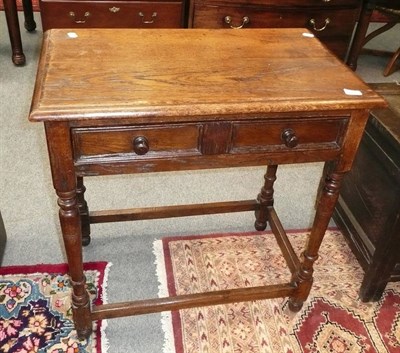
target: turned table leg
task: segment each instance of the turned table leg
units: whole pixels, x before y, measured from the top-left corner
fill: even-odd
[[[303,252],[299,270],[292,276],[292,281],[297,287],[295,294],[289,298],[289,307],[291,311],[299,311],[310,292],[313,281],[313,265],[318,257],[318,252],[335,207],[336,202],[339,196],[339,192],[341,183],[344,173],[333,172],[326,175],[317,203],[316,214],[310,235],[304,251]]]
[[[264,176],[265,181],[260,193],[257,198],[257,199],[260,204],[260,209],[256,211],[256,217],[255,226],[256,230],[261,231],[265,230],[267,225],[268,218],[268,214],[267,207],[272,206],[273,204],[273,197],[274,191],[273,186],[276,179],[277,165],[268,165],[266,173]]]
[[[75,328],[80,339],[88,338],[92,331],[92,325],[90,309],[90,299],[86,289],[86,280],[83,272],[81,227],[79,209],[75,190],[65,191],[56,190],[59,197],[58,204],[60,208],[59,215],[64,244],[68,260],[70,277],[73,290],[72,293],[72,306]]]
[[[72,287],[72,308],[75,327],[79,338],[82,339],[86,338],[92,333],[92,326],[90,302],[89,294],[86,289],[86,284],[83,269],[82,236],[81,217],[77,192],[78,187],[74,167],[71,142],[70,130],[68,124],[63,122],[57,122],[59,123],[45,124],[50,163],[52,172],[53,185],[58,196],[59,214],[60,222],[64,244],[69,267],[69,271]]]

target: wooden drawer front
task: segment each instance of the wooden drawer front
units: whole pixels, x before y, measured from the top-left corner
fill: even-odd
[[[344,8],[355,7],[360,7],[362,3],[362,0],[200,0],[196,3],[204,3],[216,5],[227,6],[233,6],[237,5],[241,6],[252,5],[258,5],[266,7],[274,8],[278,8],[309,7],[321,7],[325,8],[340,7]]]
[[[313,118],[312,122],[286,119],[266,122],[262,121],[252,122],[216,122],[182,125],[158,126],[146,128],[128,126],[100,128],[74,128],[72,132],[75,158],[78,164],[94,162],[98,163],[127,160],[166,159],[205,155],[238,154],[287,151],[326,150],[339,150],[341,146],[341,137],[347,122],[347,118],[339,119],[320,120]]]
[[[344,128],[345,128],[348,120],[344,118],[339,120],[319,120],[311,122],[287,120],[282,122],[270,123],[261,122],[257,123],[244,123],[234,124],[231,153],[250,153],[268,151],[293,150],[293,151],[338,149],[341,147]],[[291,132],[291,135],[295,137],[297,141],[294,146],[285,145],[285,132]]]
[[[199,155],[199,139],[202,129],[201,125],[193,124],[184,126],[178,125],[165,127],[159,126],[148,128],[133,127],[81,128],[76,128],[72,131],[75,157],[75,161],[92,159],[96,160],[101,159],[139,159],[157,157],[157,158],[188,155]],[[144,149],[138,149],[141,139]],[[147,140],[148,151],[145,145]]]
[[[285,28],[283,27],[300,28],[304,27],[313,31],[317,36],[322,37],[331,36],[351,32],[357,15],[357,11],[352,9],[326,11],[322,11],[317,9],[291,9],[274,11],[263,7],[256,8],[244,7],[202,5],[196,5],[194,16],[193,27],[204,28],[222,28],[237,27],[243,24],[243,18],[248,16],[249,22],[244,24],[242,28]],[[226,16],[231,17],[232,21],[230,25],[226,23]]]
[[[182,27],[182,2],[143,2],[121,1],[42,1],[40,5],[41,11],[43,30],[54,28],[128,28],[177,28]]]

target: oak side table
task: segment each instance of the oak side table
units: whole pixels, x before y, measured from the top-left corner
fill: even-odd
[[[371,108],[386,107],[385,101],[364,83],[305,29],[250,29],[246,30],[160,29],[54,29],[46,32],[40,60],[30,116],[31,122],[44,122],[54,187],[58,196],[59,215],[73,289],[72,297],[74,321],[79,337],[85,338],[92,332],[92,320],[112,318],[200,306],[289,296],[289,307],[294,311],[299,310],[309,294],[313,279],[313,264],[335,206],[343,176],[350,169]],[[286,283],[249,288],[240,288],[166,298],[159,298],[91,307],[83,273],[82,243],[89,244],[90,223],[136,220],[255,210],[257,230],[264,230],[269,223],[292,275]],[[266,165],[265,182],[257,199],[203,204],[89,212],[84,196],[83,178],[95,175],[252,166]],[[310,235],[300,259],[296,254],[273,207],[273,188],[277,166],[284,163],[302,163],[328,160],[319,190],[315,217]]]

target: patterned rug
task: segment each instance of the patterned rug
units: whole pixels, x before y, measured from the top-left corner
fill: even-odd
[[[81,341],[77,339],[76,332],[73,327],[70,294],[71,289],[66,264],[54,264],[48,265],[1,267],[0,272],[0,352],[19,353],[106,353],[107,343],[104,335],[105,321],[94,323],[94,332],[89,340]],[[94,305],[106,302],[106,287],[109,264],[105,262],[97,262],[84,264],[85,273],[88,283],[87,287]]]
[[[400,352],[400,284],[390,283],[381,300],[376,303],[363,303],[357,298],[363,272],[338,230],[328,230],[322,246],[320,256],[315,265],[314,282],[311,294],[300,312],[296,314],[289,311],[286,299],[274,299],[183,310],[164,314],[163,327],[166,334],[164,353],[201,353],[396,353]],[[166,238],[154,244],[154,251],[157,257],[157,267],[160,284],[160,296],[195,293],[201,291],[253,286],[285,282],[290,279],[289,270],[283,269],[285,262],[276,243],[274,236],[269,233],[235,234]],[[307,231],[289,233],[293,247],[299,255],[307,236]]]

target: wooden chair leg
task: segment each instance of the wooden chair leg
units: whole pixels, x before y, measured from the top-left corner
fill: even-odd
[[[391,58],[388,64],[385,69],[383,74],[385,77],[389,75],[395,71],[397,66],[396,63],[397,61],[400,57],[400,46],[398,49]]]

